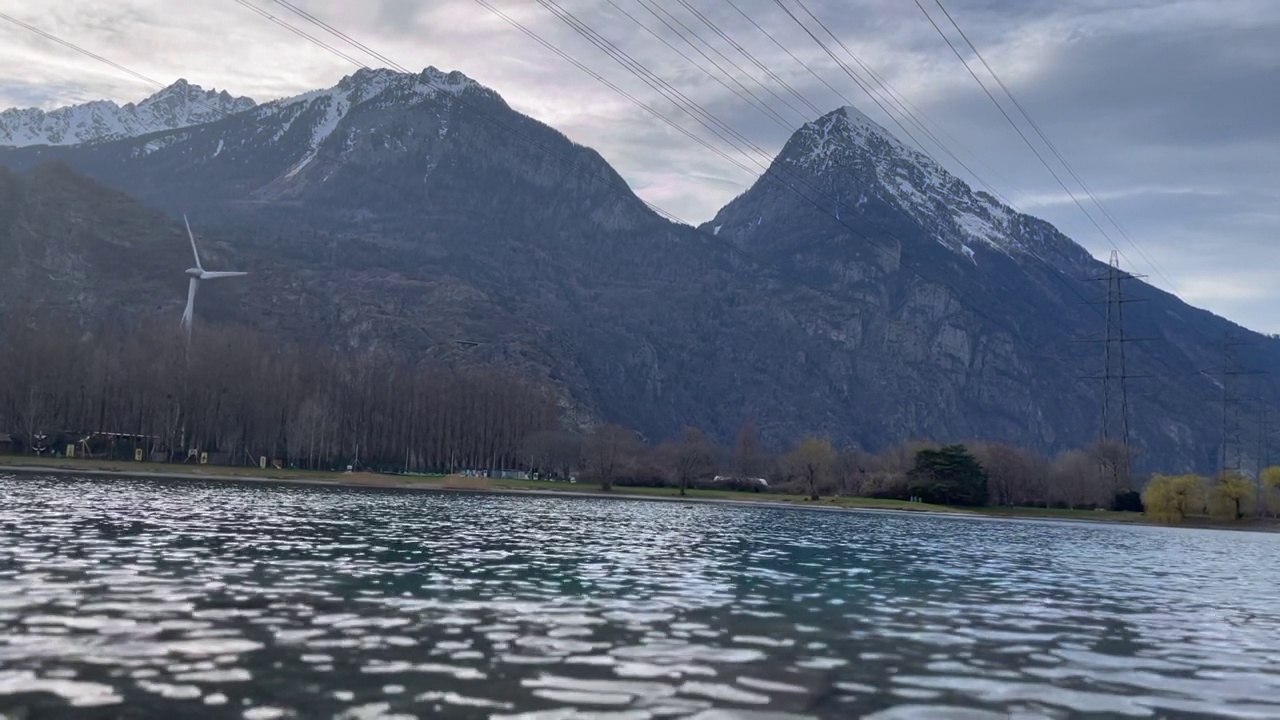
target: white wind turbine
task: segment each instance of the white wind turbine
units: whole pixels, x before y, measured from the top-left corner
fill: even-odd
[[[186,332],[188,343],[190,342],[192,324],[193,320],[195,298],[201,281],[232,277],[246,276],[248,272],[207,271],[203,269],[194,237],[185,213],[184,220],[192,248],[196,266],[186,270],[185,274],[190,277],[187,304],[181,322],[181,326]]]

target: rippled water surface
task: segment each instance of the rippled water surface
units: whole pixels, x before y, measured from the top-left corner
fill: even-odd
[[[257,484],[0,477],[0,716],[15,718],[149,717],[342,718],[476,717],[577,718],[717,718],[1280,717],[1280,535],[627,501],[360,490]]]

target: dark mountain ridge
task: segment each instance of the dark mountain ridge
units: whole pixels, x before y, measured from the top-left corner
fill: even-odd
[[[89,146],[0,149],[0,164],[20,170],[56,160],[173,216],[188,210],[197,229],[223,245],[230,264],[255,274],[199,315],[235,319],[288,336],[353,349],[381,348],[414,356],[507,367],[558,386],[574,418],[599,417],[632,425],[653,438],[671,437],[685,424],[699,425],[723,439],[749,419],[775,444],[812,432],[873,449],[910,437],[991,438],[1051,451],[1089,442],[1099,431],[1100,384],[1080,380],[1100,366],[1100,349],[1071,341],[1103,329],[1095,311],[1080,301],[1099,292],[1083,279],[1105,268],[1046,222],[1017,213],[969,187],[850,108],[836,111],[798,130],[765,176],[700,230],[670,223],[650,211],[598,154],[506,106],[497,94],[460,75],[429,69],[418,75],[363,70],[327,90],[266,104],[203,125]],[[1150,312],[1134,318],[1130,332],[1163,339],[1133,352],[1131,372],[1158,376],[1133,386],[1135,441],[1161,462],[1207,469],[1215,464],[1221,432],[1212,399],[1222,391],[1202,370],[1221,366],[1221,341],[1227,331],[1256,339],[1240,358],[1259,367],[1280,366],[1280,342],[1251,333],[1136,282]],[[130,283],[85,279],[106,305],[128,303]],[[452,342],[462,338],[483,343],[464,354]],[[1277,400],[1273,383],[1258,392]]]

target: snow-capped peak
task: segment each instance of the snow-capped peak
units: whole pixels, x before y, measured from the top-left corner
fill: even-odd
[[[796,132],[791,141],[801,144],[799,163],[819,172],[829,169],[848,159],[849,152],[856,149],[862,154],[869,153],[880,155],[904,154],[914,161],[932,162],[928,157],[905,145],[892,133],[853,106],[844,106],[805,125]]]
[[[346,118],[357,108],[409,107],[443,96],[451,98],[471,94],[501,100],[497,93],[456,71],[446,73],[434,67],[428,67],[418,74],[398,72],[383,68],[363,68],[344,78],[334,86],[263,104],[255,112],[260,120],[272,119],[275,129],[270,142],[279,140],[294,127],[295,122],[305,123],[310,132],[306,150],[284,175],[291,179],[311,164],[325,141],[337,132]],[[447,124],[441,127],[440,133],[447,132]],[[355,141],[348,137],[348,143]]]
[[[262,108],[285,107],[302,103],[310,103],[323,98],[338,98],[349,104],[357,104],[373,98],[390,89],[396,92],[398,99],[411,101],[418,100],[440,93],[459,95],[471,89],[480,90],[495,96],[497,94],[458,71],[446,72],[429,66],[419,74],[404,73],[385,68],[363,68],[348,76],[343,77],[334,87],[316,90],[264,104]],[[400,93],[408,93],[410,97],[403,97]]]
[[[896,137],[882,126],[854,106],[844,106],[834,113],[837,119],[842,119],[851,129],[857,129],[863,132],[874,133],[896,141]]]
[[[62,145],[93,144],[207,123],[254,107],[256,102],[246,97],[235,98],[225,91],[207,90],[180,79],[174,83],[141,101],[120,106],[106,99],[62,108],[46,112],[35,108],[6,110],[0,113],[0,146]]]
[[[973,248],[982,245],[1008,254],[1027,250],[1015,235],[1019,214],[986,193],[977,192],[925,154],[903,143],[891,132],[854,107],[843,107],[803,126],[792,137],[779,160],[816,179],[825,191],[840,199],[841,206],[859,206],[875,199],[890,203],[935,233],[936,241],[973,259]]]

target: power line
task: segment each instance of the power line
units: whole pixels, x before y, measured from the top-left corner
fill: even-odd
[[[801,0],[795,0],[804,12],[823,29],[880,88],[888,103],[893,106],[939,148],[945,154],[951,158],[988,192],[1016,212],[1020,212],[1014,203],[974,170],[931,131],[927,124],[933,125],[961,150],[972,156],[975,160],[1009,187],[1017,188],[982,160],[980,156],[968,150],[939,124],[933,121],[860,58]],[[847,104],[854,105],[851,100],[831,84],[743,10],[732,0],[725,0],[734,10]],[[853,77],[856,85],[900,128],[907,132],[894,114],[868,87],[872,83]],[[776,4],[794,21],[831,57],[832,51],[814,36],[796,16],[775,0]],[[852,71],[842,64],[842,68],[848,75]]]
[[[490,5],[486,0],[476,1],[526,34],[574,65],[660,119],[664,119],[660,113],[570,56],[534,34],[504,13]],[[394,61],[314,15],[286,0],[271,0],[308,21],[344,40],[373,57],[393,68],[405,72],[411,72]],[[750,168],[745,167],[677,124],[667,120],[667,124],[696,142],[725,158],[747,172],[751,172]],[[294,32],[305,38],[362,67],[365,65],[344,54],[333,50],[326,44],[305,33]],[[276,22],[292,29],[287,22],[277,20]],[[663,214],[667,215],[687,225],[669,213],[659,210]],[[247,0],[235,0],[244,5]]]
[[[696,40],[750,81],[789,107],[803,122],[808,120],[803,114],[777,95],[773,90],[750,74],[671,12],[659,5],[656,0],[635,0],[646,10],[720,71],[752,96],[758,98],[756,93],[745,87],[737,77],[717,61],[706,54],[690,37]],[[783,128],[790,131],[795,127],[761,99],[760,102]],[[671,21],[680,26],[680,31],[672,26]]]
[[[904,98],[899,98],[897,92],[866,63],[860,58],[801,0],[796,0],[797,5],[832,38],[839,46],[872,80],[864,85],[860,81],[858,84],[873,102],[897,124],[897,119],[889,109],[871,92],[870,85],[878,85],[880,94],[886,98],[886,102],[892,106],[912,123],[926,137],[938,148],[953,160],[962,168],[979,184],[994,196],[999,198],[1009,205],[1013,204],[1006,199],[989,183],[973,170],[944,143],[940,141],[920,119],[916,113],[923,115],[915,106],[911,105],[915,112],[908,108],[909,102]],[[732,5],[758,28],[761,27],[734,5]],[[766,32],[770,39],[786,50],[784,46]],[[798,18],[788,11],[792,19],[799,23]],[[794,54],[787,50],[788,54],[795,58]],[[905,127],[898,123],[899,127],[906,131]],[[851,105],[853,103],[841,95]],[[849,68],[845,68],[846,73],[850,72]],[[802,29],[809,30],[801,24]],[[785,11],[785,7],[777,3]],[[816,37],[809,33],[816,41]],[[731,5],[733,0],[728,0]],[[823,49],[828,50],[824,45]],[[822,46],[821,42],[817,43]]]
[[[1016,333],[1017,331],[1007,327],[1004,323],[999,322],[984,312],[961,299],[961,296],[956,289],[945,282],[941,280],[931,280],[920,274],[920,272],[906,265],[902,265],[902,267],[923,280],[927,282],[936,283],[948,288],[951,292],[953,300],[959,305],[965,307],[979,316],[982,317],[997,327],[1005,327],[1011,331]],[[798,195],[804,200],[812,204],[821,211],[825,212],[829,215],[831,215],[839,222],[851,231],[851,233],[867,242],[868,244],[886,254],[887,256],[892,257],[891,253],[880,246],[863,233],[857,230],[844,221],[839,218],[838,214],[833,214],[824,208],[815,200],[801,193],[793,187],[789,185],[786,186]],[[95,59],[104,61],[116,67],[116,64],[109,61],[107,61],[99,56],[64,42],[62,43],[73,49]],[[572,163],[570,163],[571,167],[587,171],[591,174],[599,176],[595,173],[591,173],[587,169],[578,167]],[[625,188],[628,194],[634,197],[631,193],[630,188],[625,186],[625,184],[621,184],[621,187]],[[816,288],[812,288],[816,291],[822,294],[827,294],[827,291]],[[163,87],[162,83],[148,79],[148,81]],[[797,278],[792,278],[799,283],[811,287],[808,283],[803,283]],[[902,240],[891,234],[888,236],[901,242]],[[289,4],[284,0],[275,0],[276,2],[284,4]],[[330,31],[340,35],[340,32],[330,27]],[[460,101],[459,104],[467,105],[466,103],[461,101],[455,95],[454,99]],[[737,251],[746,256],[750,256],[750,254],[740,250]],[[485,4],[482,0],[477,0],[478,3]],[[1045,265],[1050,268],[1051,271],[1056,272],[1052,267]],[[487,119],[494,120],[491,118],[485,118]],[[609,178],[605,178],[604,179],[609,180]],[[39,33],[43,35],[45,33]],[[345,37],[349,36],[341,35]],[[564,159],[562,156],[560,159]],[[662,212],[660,209],[658,212]],[[555,156],[553,152],[553,157]],[[383,184],[388,184],[384,182]]]
[[[795,186],[783,180],[783,185],[789,190],[793,192],[820,211],[830,216],[850,231],[854,236],[863,240],[890,259],[894,258],[892,252],[881,246],[865,234],[852,226],[847,222],[840,218],[838,213],[834,213],[825,207],[818,201],[802,192]],[[909,272],[927,282],[939,284],[951,291],[952,298],[960,305],[986,320],[996,327],[1002,327],[1016,333],[1004,323],[997,320],[973,305],[961,299],[962,296],[957,289],[945,281],[940,279],[928,279],[917,270],[905,264],[901,266]],[[1032,258],[1043,265],[1048,271],[1051,277],[1064,285],[1073,294],[1081,300],[1087,303],[1088,301],[1083,295],[1062,276],[1061,272],[1034,253],[1028,253]],[[626,61],[618,57],[613,58],[640,78],[646,73],[650,76],[656,78],[646,67],[638,70],[633,66],[639,63],[630,64]],[[829,194],[815,187],[803,178],[796,178],[803,184],[813,190],[833,203],[838,204],[838,200],[833,197]],[[788,169],[775,164],[770,170],[775,172],[770,172],[767,170],[764,176],[766,178],[773,174],[792,175]],[[591,29],[578,19],[577,26],[583,28],[580,32],[589,33]],[[891,233],[884,233],[891,238],[900,242],[905,242],[903,239]],[[534,37],[538,35],[518,24],[518,21],[510,20]],[[751,162],[757,162],[746,153],[741,148],[737,148],[738,151],[743,153]],[[749,145],[763,154],[765,152],[747,141]],[[687,113],[693,114],[693,112],[687,108],[681,107]],[[814,289],[825,294],[825,292],[817,288],[812,288]],[[658,78],[656,79],[660,82],[665,82]],[[1168,367],[1167,362],[1161,361]],[[477,2],[483,2],[483,0],[477,0]],[[547,3],[553,0],[545,0]],[[613,55],[606,50],[607,54]],[[571,16],[571,12],[566,14]],[[543,41],[547,45],[551,44]]]
[[[807,26],[780,0],[774,0],[774,3],[786,13],[850,78],[920,150],[924,153],[924,145],[898,119],[895,114],[889,111],[884,104],[861,78],[845,63]]]
[[[247,0],[233,0],[238,4],[292,33],[317,45],[337,56],[360,68],[365,67],[364,63],[325,43],[321,40],[293,26]]]
[[[821,48],[839,64],[844,71],[857,83],[862,90],[868,94],[886,113],[892,119],[897,120],[893,116],[877,99],[863,84],[847,66],[836,58],[830,49],[823,43],[801,22],[799,20],[782,2],[782,0],[773,0],[777,5],[792,18],[792,20],[799,24],[814,41],[818,43]],[[1075,296],[1087,304],[1091,304],[1074,286],[1070,284],[1064,276],[1055,268],[1038,255],[1034,253],[1027,253],[1030,257],[1045,267],[1051,277],[1053,278],[1069,290]],[[939,29],[939,32],[959,58],[965,66],[970,72],[970,73],[992,100],[999,110],[1003,113],[1013,126],[1021,135],[1021,131],[1008,115],[987,89],[985,85],[979,80],[962,56],[959,53],[949,40],[934,23],[935,29]],[[803,0],[795,0],[812,18],[816,22],[844,48],[846,52],[850,54],[857,62],[857,58],[852,53],[847,46],[844,45],[825,24],[811,12],[809,12],[807,7],[803,4]],[[1150,356],[1166,368],[1171,371],[1172,376],[1177,376],[1179,373],[1171,367],[1166,359],[1156,353],[1155,355]],[[1073,197],[1073,199],[1085,214],[1102,233],[1106,236],[1105,232],[1097,222],[1087,211],[1079,201],[1079,200]],[[1061,184],[1061,179],[1057,177],[1056,173],[1053,173],[1052,169],[1041,156],[1040,159],[1060,183]],[[1023,138],[1037,155],[1037,157],[1040,157],[1038,153],[1028,139],[1023,134]],[[1105,321],[1107,317],[1101,313],[1094,308],[1094,311],[1098,313]],[[864,63],[859,62],[864,68],[866,70],[870,71],[870,68],[866,67]],[[933,23],[932,19],[926,11],[925,16]],[[903,127],[901,123],[897,123],[899,127]],[[1133,378],[1138,376],[1129,375],[1129,377]],[[968,171],[972,173],[972,169]],[[917,5],[919,6],[918,0],[917,1]],[[920,8],[923,12],[923,7]],[[1065,184],[1063,189],[1066,189]],[[981,182],[980,178],[977,179]]]
[[[780,8],[834,60],[865,94],[919,146],[923,148],[919,141],[899,122],[894,114],[887,108],[858,76],[780,0],[773,1]],[[1061,282],[1082,301],[1087,301],[1079,291],[1068,283],[1058,270],[1033,253],[1028,254],[1041,263],[1049,270],[1050,275]],[[818,18],[800,1],[800,5],[810,17],[843,47],[845,51],[857,60],[850,49]],[[976,177],[978,176],[965,166],[967,170]]]
[[[688,114],[697,122],[732,148],[741,151],[713,125],[719,124],[733,134],[733,130],[713,116],[622,50],[552,0],[535,0],[542,6],[651,88]],[[629,93],[621,90],[614,84],[588,68],[587,72],[665,123],[749,174],[753,172],[750,168],[728,155]],[[555,48],[562,56],[579,66],[585,68],[581,63]],[[540,36],[529,31],[532,36],[540,40]],[[525,26],[517,24],[521,29]]]
[[[811,75],[844,101],[845,105],[853,105],[852,101],[839,90],[833,86],[810,66],[798,57],[765,28],[758,23],[748,14],[739,7],[734,0],[725,0],[733,9],[799,64],[807,70]]]
[[[163,83],[124,66],[118,63],[51,34],[39,28],[4,13],[0,13],[0,18],[56,43],[114,68],[143,82],[165,87]]]
[[[821,110],[798,92],[789,84],[723,31],[705,15],[686,0],[677,0],[681,5],[757,67],[796,98],[816,115],[823,114]]]
[[[553,158],[565,163],[573,169],[588,173],[624,191],[628,196],[636,197],[630,187],[604,174],[593,172],[564,157],[545,145],[524,135],[517,130],[485,113],[479,108],[454,95],[452,99],[460,105],[476,112],[478,116],[506,130],[533,147],[541,149]],[[165,83],[137,72],[119,63],[1,12],[0,18],[61,45],[75,52],[112,67],[161,89],[168,87]],[[355,65],[359,68],[368,69],[366,65],[309,34],[291,27],[288,23],[241,0],[235,1],[262,16]],[[636,198],[659,214],[684,225],[690,225],[686,221],[654,204],[640,198]],[[197,97],[192,97],[191,101],[224,118],[230,115],[226,110],[212,105]],[[409,197],[407,189],[391,185],[375,174],[370,173],[368,177]],[[341,36],[372,55],[377,53],[326,25],[329,31]],[[310,15],[284,0],[272,0],[301,14]],[[408,74],[416,74],[382,57],[387,63]],[[322,21],[310,16],[317,24],[324,25]],[[434,79],[426,78],[430,85]]]
[[[1124,314],[1126,305],[1136,302],[1147,302],[1147,298],[1125,296],[1124,282],[1138,280],[1144,277],[1121,271],[1119,254],[1113,250],[1106,273],[1087,280],[1107,282],[1106,296],[1095,303],[1106,305],[1105,328],[1102,338],[1083,340],[1103,344],[1103,366],[1101,374],[1091,377],[1102,381],[1103,388],[1101,408],[1100,438],[1103,443],[1111,442],[1119,435],[1119,440],[1128,455],[1131,437],[1128,380],[1151,376],[1129,374],[1127,365],[1126,348],[1129,343],[1156,340],[1148,337],[1136,338],[1127,336]]]
[[[1240,362],[1236,352],[1236,348],[1253,345],[1251,341],[1236,339],[1230,331],[1224,334],[1222,347],[1223,363],[1221,371],[1222,381],[1222,441],[1220,451],[1220,471],[1223,478],[1229,473],[1239,474],[1243,465],[1243,443],[1241,435],[1241,408],[1242,400],[1239,390],[1239,379],[1243,377],[1265,375],[1266,371],[1245,368]]]
[[[1082,212],[1086,215],[1097,230],[1114,248],[1115,242],[1070,189],[1026,135],[978,76],[951,40],[929,14],[919,0],[913,0],[929,22],[939,34],[1002,115],[1040,162],[1044,166]]]
[[[670,119],[638,100],[595,72],[550,43],[522,24],[491,5],[485,0],[476,0],[477,3],[482,5],[501,18],[561,57],[612,89],[666,122],[671,123]],[[930,280],[922,275],[917,270],[903,265],[909,271],[927,282],[938,283],[951,290],[952,296],[955,301],[981,317],[985,318],[995,326],[1003,325],[979,309],[963,301],[962,296],[957,290],[946,283],[939,280]],[[833,216],[856,236],[861,238],[873,247],[892,259],[892,253],[879,245],[862,233],[838,218],[838,216]],[[634,73],[646,72],[642,65],[635,63],[628,65],[625,61],[615,56],[607,50],[611,44],[604,40],[598,47],[605,51]],[[827,212],[817,201],[807,196],[788,184],[783,184],[803,199],[812,204],[820,210]],[[791,278],[795,281],[826,296],[827,292],[797,278]],[[741,167],[740,163],[728,157],[722,152],[703,143],[703,145]],[[739,248],[734,248],[735,251],[749,257],[755,256]],[[292,7],[288,0],[274,0],[275,2]],[[578,25],[585,31],[590,29],[579,21]],[[770,264],[758,258],[754,258],[766,266]],[[570,13],[566,13],[571,20],[577,20]],[[324,26],[332,32],[337,32],[328,25]],[[661,80],[654,75],[654,80]],[[687,112],[691,112],[686,108],[682,107]],[[318,19],[311,21],[319,23]],[[762,153],[765,151],[755,148]],[[735,148],[741,152],[741,148]]]
[[[756,98],[752,95],[744,94],[745,88],[736,88],[725,82],[722,78],[691,58],[660,34],[646,25],[629,12],[623,8],[614,0],[605,0],[613,7],[634,23],[675,52],[685,60],[725,88],[736,95],[754,109],[760,112],[770,120],[774,120],[775,116],[770,114],[770,109],[759,105]],[[783,128],[790,129],[784,122]]]
[[[851,234],[865,241],[892,261],[896,262],[897,258],[892,252],[874,241],[867,235],[840,218],[839,214],[828,209],[815,199],[798,190],[795,186],[783,180],[782,184],[801,198],[832,218],[849,230]],[[606,40],[595,44],[631,72],[653,87],[655,82],[665,83],[641,64],[631,59]],[[1008,329],[1016,334],[1013,330],[975,306],[963,300],[963,294],[944,280],[927,278],[917,270],[905,264],[902,267],[924,281],[941,285],[951,291],[952,298],[956,303],[988,321],[994,326]],[[750,154],[739,148],[735,148],[751,161],[766,170],[764,179],[772,175],[795,176],[790,170],[778,164],[768,167],[751,158]],[[588,26],[566,11],[563,16],[559,13],[554,13],[581,34],[591,39],[593,32]],[[796,176],[797,180],[819,195],[824,197],[835,205],[839,204],[838,199],[813,185],[804,178]],[[527,34],[540,40],[539,36],[516,21],[503,15],[504,19],[523,30]],[[1046,265],[1052,275],[1062,282],[1066,283],[1058,271],[1033,254],[1031,255]],[[768,153],[746,140],[748,146],[767,157]],[[692,116],[696,115],[694,110],[677,103],[680,108]],[[1082,300],[1084,296],[1076,289],[1067,284],[1068,288]],[[888,237],[905,244],[902,238],[887,232]],[[553,0],[537,0],[545,6],[548,2],[554,4]],[[545,46],[552,46],[548,41],[542,41]],[[553,49],[559,54],[564,55],[557,47]],[[485,0],[475,0],[486,5]],[[598,78],[598,74],[592,72],[593,76]],[[856,75],[850,75],[857,81]]]
[[[1002,79],[984,57],[940,0],[934,0],[936,4],[990,74],[1044,143],[1072,177],[1080,186],[1096,206],[1133,248],[1169,285],[1175,292],[1180,292],[1175,284],[1151,258],[1143,251],[1083,180],[1051,141]]]
[[[529,145],[540,150],[574,170],[585,172],[623,191],[625,195],[636,197],[630,187],[603,173],[597,173],[582,167],[578,163],[493,116],[454,93],[452,101],[472,111],[479,117],[507,132]],[[272,0],[272,1],[361,50],[392,68],[407,74],[417,74],[355,39],[303,9],[286,0]],[[243,0],[235,1],[270,19],[276,24],[361,68],[368,68],[364,63],[340,51],[315,37],[296,28],[288,22],[270,15]],[[659,214],[682,224],[689,224],[672,213],[643,199],[636,198]],[[428,78],[428,84],[433,83],[433,79]]]
[[[615,85],[570,56],[529,29],[492,6],[484,0],[475,0],[512,25],[571,63],[583,70],[596,79],[620,94],[638,104],[642,103],[620,89]],[[950,294],[956,304],[983,318],[996,327],[1003,327],[1016,334],[1017,330],[1014,330],[963,299],[964,295],[944,280],[927,278],[914,268],[904,264],[900,266],[912,274],[927,282],[938,284],[950,290]],[[803,200],[811,204],[820,211],[831,216],[855,236],[863,240],[890,259],[896,259],[892,252],[883,247],[874,241],[864,233],[858,230],[822,206],[820,202],[802,192],[788,183],[782,182],[785,186]],[[597,46],[608,54],[630,71],[642,77],[646,74],[656,83],[665,83],[640,63],[634,60],[628,62],[624,53],[617,49],[618,56],[609,51],[616,46],[600,37],[601,42]],[[564,11],[570,25],[586,36],[591,34],[590,28],[570,13]],[[796,277],[792,277],[792,280],[823,295],[829,295],[829,291],[815,286]],[[772,264],[736,246],[735,251],[747,257],[751,257],[765,266]],[[761,153],[767,155],[762,149],[746,140],[746,144]],[[810,189],[820,194],[826,193],[806,182],[805,183]],[[647,106],[644,106],[647,111],[671,121]],[[746,153],[740,148],[735,148],[749,159],[750,155]],[[687,112],[693,112],[680,103],[676,103]],[[710,148],[719,155],[726,157],[718,149]],[[778,168],[783,174],[788,174],[789,170],[782,168]],[[906,242],[891,234],[889,236],[900,242]],[[288,0],[273,0],[285,4]],[[715,117],[710,113],[703,112],[709,117]],[[766,170],[766,177],[768,168],[756,163]],[[741,165],[728,157],[736,165]],[[553,0],[545,0],[553,4]],[[833,199],[828,195],[828,199]]]

